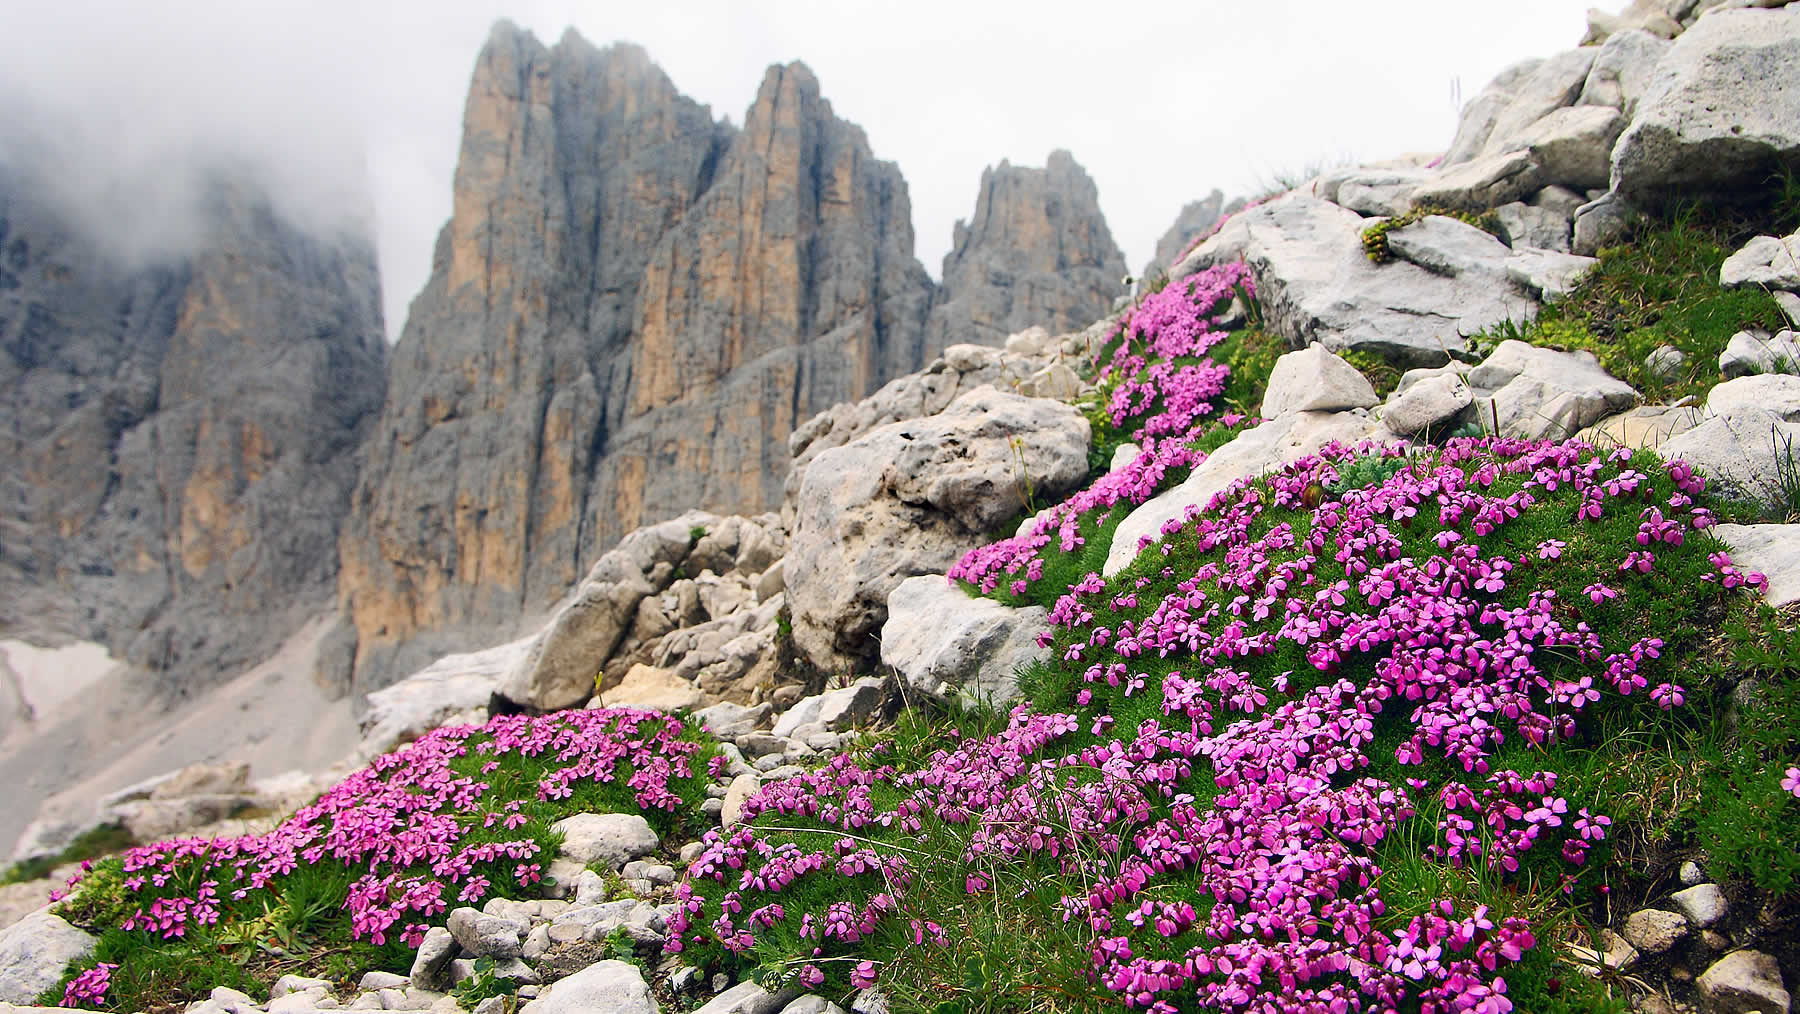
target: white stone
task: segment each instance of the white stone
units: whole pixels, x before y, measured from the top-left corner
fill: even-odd
[[[1612,156],[1612,189],[1632,198],[1743,186],[1761,187],[1772,162],[1800,159],[1800,88],[1793,87],[1793,69],[1800,64],[1800,6],[1782,9],[1721,11],[1702,18],[1676,39],[1661,59],[1631,123],[1615,145]]]
[[[1135,509],[1117,528],[1103,572],[1109,576],[1123,569],[1138,556],[1141,537],[1160,542],[1162,525],[1169,520],[1183,517],[1190,504],[1204,509],[1216,495],[1239,479],[1279,467],[1314,452],[1334,440],[1353,445],[1381,433],[1379,422],[1361,412],[1324,413],[1296,412],[1269,421],[1245,431],[1197,465],[1187,479]]]
[[[1354,367],[1322,345],[1314,344],[1304,349],[1284,354],[1276,362],[1269,376],[1259,414],[1266,418],[1273,418],[1299,411],[1337,411],[1375,406],[1379,401],[1370,382]]]
[[[1537,303],[1511,285],[1486,275],[1461,279],[1437,275],[1402,260],[1376,266],[1363,251],[1363,218],[1330,202],[1297,194],[1248,209],[1230,218],[1215,236],[1198,246],[1174,271],[1179,278],[1213,265],[1244,261],[1256,275],[1259,298],[1268,328],[1296,347],[1318,342],[1335,352],[1357,348],[1408,366],[1439,365],[1466,347],[1465,336],[1509,320],[1525,320],[1535,314]]]
[[[1481,155],[1492,156],[1527,148],[1525,139],[1532,127],[1554,111],[1570,105],[1578,98],[1592,69],[1598,50],[1591,46],[1559,53],[1543,61],[1516,83],[1510,100],[1495,119],[1494,127],[1481,148]]]
[[[41,993],[59,984],[67,963],[91,957],[98,941],[46,909],[39,910],[0,932],[0,1003],[33,1005]]]
[[[697,1009],[693,1014],[776,1014],[800,994],[798,989],[790,988],[777,992],[771,992],[753,982],[743,982],[724,991],[703,1006]]]
[[[1800,424],[1789,423],[1773,413],[1760,408],[1745,408],[1728,415],[1715,416],[1655,448],[1665,460],[1682,459],[1709,477],[1708,489],[1730,498],[1752,500],[1769,506],[1787,501],[1779,485],[1778,456],[1786,457],[1792,449],[1800,449]]]
[[[1730,414],[1750,409],[1763,409],[1789,422],[1800,422],[1800,376],[1789,374],[1756,374],[1739,377],[1714,386],[1708,393],[1705,405],[1707,411],[1719,415]]]
[[[1476,393],[1478,416],[1485,421],[1497,418],[1500,434],[1528,439],[1564,439],[1606,416],[1630,408],[1639,400],[1636,390],[1606,372],[1590,352],[1565,353],[1508,339],[1467,376]]]
[[[1792,291],[1800,289],[1800,230],[1786,237],[1758,236],[1725,260],[1720,270],[1720,286],[1728,288],[1751,286]]]
[[[1717,884],[1703,883],[1675,893],[1670,899],[1695,925],[1703,928],[1711,926],[1724,916],[1728,910],[1728,904]]]
[[[1604,187],[1609,182],[1611,149],[1626,125],[1626,119],[1618,110],[1608,106],[1580,105],[1553,110],[1519,134],[1516,144],[1532,152],[1546,182],[1577,188]]]
[[[656,1014],[659,1008],[637,966],[621,961],[604,959],[552,984],[521,1009],[521,1014]]]
[[[1758,374],[1786,373],[1792,374],[1800,371],[1800,335],[1793,331],[1783,331],[1772,337],[1747,331],[1739,331],[1729,340],[1718,361],[1721,374],[1729,379]]]
[[[619,684],[601,693],[600,699],[605,706],[612,707],[628,706],[666,712],[697,708],[705,699],[698,687],[669,670],[639,663],[633,665]]]
[[[1542,249],[1522,248],[1516,250],[1506,259],[1504,267],[1508,278],[1547,301],[1559,300],[1571,294],[1580,283],[1598,267],[1599,262],[1595,258]]]
[[[1655,348],[1645,359],[1645,368],[1653,376],[1665,382],[1673,381],[1679,377],[1686,363],[1686,355],[1671,345]]]
[[[1688,922],[1682,915],[1657,909],[1644,909],[1633,913],[1626,921],[1622,933],[1625,939],[1640,951],[1659,954],[1669,950],[1688,934]]]
[[[728,828],[735,826],[742,820],[742,812],[744,803],[759,791],[762,783],[757,773],[747,772],[734,777],[723,800],[720,816],[721,826]]]
[[[1436,274],[1454,278],[1473,273],[1496,273],[1511,253],[1507,245],[1488,232],[1454,218],[1432,215],[1387,233],[1388,248],[1394,256],[1417,265]]]
[[[368,694],[368,708],[359,722],[362,735],[358,755],[369,759],[392,750],[443,724],[451,716],[486,707],[504,675],[526,655],[532,639],[528,637],[481,651],[444,656],[422,670],[392,686]]]
[[[1784,986],[1781,967],[1773,957],[1755,950],[1741,950],[1726,955],[1700,975],[1697,984],[1708,1014],[1788,1014],[1791,1008],[1791,996]]]
[[[1049,649],[1037,645],[1037,635],[1048,626],[1048,611],[1038,606],[1012,608],[987,598],[975,598],[940,576],[920,576],[903,581],[888,598],[888,620],[882,630],[882,662],[896,671],[908,686],[935,697],[959,691],[1002,707],[1019,698],[1015,670],[1032,662],[1048,659]]]
[[[1413,204],[1454,210],[1483,211],[1522,199],[1549,183],[1559,182],[1547,177],[1540,162],[1531,151],[1522,149],[1491,154],[1445,169],[1432,179],[1420,185],[1413,193]]]
[[[1565,212],[1549,207],[1536,206],[1522,202],[1511,202],[1495,210],[1509,245],[1515,248],[1527,247],[1565,253],[1569,252],[1572,226],[1572,211]]]
[[[1396,435],[1408,437],[1430,431],[1431,435],[1442,436],[1441,430],[1450,425],[1469,408],[1473,401],[1473,391],[1465,381],[1453,373],[1445,373],[1425,379],[1395,393],[1381,411],[1380,416],[1384,425]]]
[[[565,836],[558,852],[562,857],[585,865],[598,863],[615,870],[632,860],[654,853],[659,845],[659,838],[641,815],[616,813],[602,814],[583,813],[564,818],[551,825],[551,831]]]
[[[1769,582],[1763,597],[1771,606],[1780,607],[1800,600],[1800,525],[1786,524],[1761,524],[1753,525],[1719,524],[1709,530],[1728,547],[1733,564],[1742,570],[1763,573]]]
[[[1657,64],[1670,45],[1666,37],[1662,38],[1640,29],[1629,29],[1609,35],[1596,56],[1578,101],[1581,105],[1603,105],[1620,109],[1628,118],[1633,115],[1655,72]]]

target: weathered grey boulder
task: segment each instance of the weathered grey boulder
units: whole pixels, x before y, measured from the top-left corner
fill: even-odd
[[[449,966],[459,947],[447,928],[433,927],[428,929],[415,955],[409,979],[412,986],[424,989],[444,989],[450,987]]]
[[[1578,99],[1578,104],[1608,106],[1620,109],[1628,119],[1633,115],[1655,72],[1656,66],[1670,45],[1667,39],[1640,29],[1628,29],[1610,35],[1601,46]]]
[[[628,706],[668,712],[698,707],[703,701],[703,695],[695,685],[670,670],[642,664],[633,665],[619,684],[602,692],[599,699],[605,707]]]
[[[772,992],[753,982],[745,981],[726,990],[698,1009],[693,1014],[778,1014],[788,1003],[800,996],[800,990],[794,987]]]
[[[1605,187],[1609,181],[1611,149],[1628,121],[1619,111],[1609,106],[1579,105],[1553,110],[1521,132],[1515,144],[1531,151],[1547,182],[1576,188]]]
[[[1420,169],[1398,169],[1378,170],[1370,169],[1337,180],[1335,203],[1364,215],[1393,216],[1403,214],[1410,209],[1413,203],[1412,196],[1416,188],[1434,175],[1433,171]]]
[[[1577,208],[1574,216],[1571,249],[1574,254],[1582,256],[1594,256],[1601,248],[1618,244],[1629,234],[1637,219],[1635,212],[1617,193],[1609,192]]]
[[[1394,434],[1408,437],[1421,434],[1442,435],[1444,431],[1454,427],[1467,413],[1474,400],[1473,392],[1467,382],[1446,366],[1445,372],[1436,373],[1395,391],[1380,413],[1381,422]]]
[[[1711,13],[1678,37],[1664,54],[1632,120],[1612,152],[1611,189],[1634,200],[1741,187],[1760,187],[1775,164],[1800,160],[1800,87],[1794,87],[1793,67],[1800,66],[1800,6],[1774,10],[1730,10]]]
[[[1271,371],[1259,412],[1263,418],[1274,418],[1291,412],[1312,411],[1334,412],[1348,409],[1372,407],[1379,401],[1370,382],[1354,367],[1322,345],[1314,343],[1303,349],[1281,355]]]
[[[1719,524],[1709,530],[1729,547],[1733,563],[1741,569],[1763,573],[1769,581],[1763,597],[1772,606],[1779,607],[1800,600],[1800,525],[1778,524],[1738,525],[1734,524]]]
[[[849,686],[803,699],[781,715],[774,725],[773,735],[784,738],[792,737],[802,726],[817,725],[828,731],[845,731],[878,715],[887,696],[887,683],[882,677],[869,676],[858,680]]]
[[[1591,352],[1565,353],[1508,339],[1468,375],[1469,384],[1476,389],[1479,417],[1485,420],[1497,418],[1500,434],[1529,439],[1563,439],[1611,414],[1635,406],[1640,396],[1631,386],[1605,372]]]
[[[1608,41],[1618,33],[1640,33],[1663,39],[1671,39],[1683,30],[1681,22],[1670,13],[1664,0],[1631,0],[1624,10],[1616,14],[1593,8],[1588,11],[1588,31],[1583,40],[1584,45]]]
[[[722,826],[729,828],[741,822],[744,803],[753,796],[761,788],[761,779],[759,775],[751,772],[745,772],[735,776],[730,784],[722,801],[720,820]]]
[[[1550,302],[1566,297],[1590,274],[1598,267],[1599,261],[1595,258],[1541,249],[1519,248],[1505,262],[1505,273],[1510,280]]]
[[[521,1014],[657,1014],[659,1008],[637,965],[617,960],[603,960],[555,982],[521,1008]]]
[[[1481,150],[1482,156],[1495,156],[1529,147],[1524,138],[1531,128],[1546,116],[1573,103],[1579,95],[1592,68],[1598,48],[1585,47],[1560,53],[1544,60],[1516,83],[1510,100],[1496,117],[1493,128]]]
[[[1536,206],[1522,202],[1511,202],[1495,210],[1509,247],[1528,247],[1567,253],[1571,247],[1572,214],[1549,207]]]
[[[1500,116],[1513,101],[1524,80],[1544,64],[1545,60],[1533,58],[1511,65],[1504,69],[1473,99],[1466,103],[1460,113],[1456,135],[1443,157],[1443,166],[1458,165],[1478,156],[1489,139]]]
[[[1671,912],[1655,909],[1644,909],[1633,913],[1626,921],[1622,931],[1624,938],[1640,951],[1651,953],[1664,953],[1680,941],[1688,933],[1688,923],[1684,916]]]
[[[889,597],[888,619],[882,630],[882,663],[896,670],[908,686],[930,695],[945,695],[959,690],[977,699],[1004,706],[1019,698],[1015,671],[1026,664],[1049,658],[1049,649],[1037,645],[1037,635],[1048,626],[1047,611],[1041,607],[1011,608],[987,598],[973,598],[941,577],[925,575],[904,580]]]
[[[1160,541],[1163,523],[1183,516],[1190,504],[1205,508],[1218,493],[1240,478],[1289,463],[1335,441],[1351,445],[1382,434],[1378,421],[1364,412],[1293,412],[1241,433],[1194,468],[1188,479],[1134,509],[1117,527],[1103,572],[1110,577],[1126,567],[1139,555],[1139,540]]]
[[[1642,405],[1619,414],[1609,416],[1577,434],[1577,439],[1601,446],[1619,446],[1635,449],[1655,449],[1673,437],[1692,429],[1705,419],[1699,406]]]
[[[359,755],[368,759],[392,750],[445,723],[450,718],[487,707],[502,678],[517,665],[529,649],[532,639],[525,638],[477,652],[446,655],[422,670],[386,688],[369,694],[360,723],[362,738],[358,748]]]
[[[571,599],[560,606],[550,622],[502,682],[498,693],[517,704],[545,711],[581,705],[594,693],[596,678],[609,657],[635,623],[639,603],[656,590],[641,572],[628,565],[589,574]]]
[[[550,831],[565,836],[558,852],[562,857],[586,865],[598,863],[615,870],[632,860],[654,853],[660,844],[657,835],[641,815],[616,813],[598,814],[573,814],[554,823]]]
[[[1781,967],[1773,957],[1755,950],[1739,950],[1725,956],[1699,976],[1697,984],[1708,1014],[1789,1014],[1791,998],[1783,984]]]
[[[1770,412],[1788,422],[1800,422],[1800,376],[1788,374],[1761,374],[1739,377],[1714,386],[1708,393],[1705,405],[1707,411],[1717,415],[1732,414],[1755,408]]]
[[[1697,426],[1666,441],[1655,450],[1666,460],[1683,459],[1710,478],[1708,488],[1729,498],[1751,500],[1772,506],[1785,501],[1778,479],[1778,459],[1785,460],[1791,447],[1800,436],[1800,424],[1793,424],[1764,409],[1751,407],[1705,420]]]
[[[814,665],[831,672],[851,669],[879,657],[878,629],[886,617],[886,598],[905,577],[942,572],[1036,498],[1052,502],[1086,479],[1089,426],[1077,409],[1056,401],[1019,397],[985,386],[962,396],[942,413],[927,418],[884,426],[846,445],[822,452],[808,465],[795,504],[795,526],[784,565],[796,648]]]
[[[1645,359],[1645,368],[1649,374],[1664,382],[1672,381],[1680,376],[1687,362],[1687,356],[1674,346],[1663,345],[1653,350]]]
[[[529,924],[494,915],[489,915],[470,907],[463,907],[452,910],[445,924],[452,937],[466,954],[477,957],[512,958],[519,956],[524,934],[530,929]]]
[[[1800,290],[1800,230],[1786,237],[1758,236],[1725,260],[1720,270],[1720,286],[1728,288],[1751,286],[1788,290]]]
[[[1506,320],[1525,320],[1536,312],[1536,303],[1508,283],[1487,275],[1466,279],[1441,276],[1401,260],[1378,266],[1367,260],[1362,244],[1363,218],[1328,201],[1295,194],[1240,212],[1193,252],[1175,271],[1179,278],[1212,265],[1244,260],[1256,275],[1259,300],[1269,327],[1297,348],[1316,341],[1332,350],[1361,349],[1407,365],[1438,365],[1465,348],[1464,336]]]
[[[1757,374],[1800,372],[1800,334],[1793,331],[1783,331],[1773,336],[1760,332],[1740,331],[1729,340],[1718,361],[1721,374],[1728,379]]]
[[[1524,198],[1548,183],[1558,182],[1547,177],[1540,162],[1531,151],[1521,148],[1488,155],[1447,168],[1415,189],[1412,196],[1415,205],[1466,211],[1483,211]]]
[[[30,915],[0,932],[0,1002],[16,1004],[34,1004],[39,994],[59,984],[67,963],[87,958],[93,954],[99,941],[45,909]]]
[[[1455,218],[1437,215],[1430,215],[1387,234],[1388,247],[1394,256],[1437,274],[1453,278],[1472,273],[1487,272],[1499,275],[1506,258],[1512,254],[1509,248],[1492,234]]]
[[[1793,328],[1800,328],[1800,294],[1781,290],[1776,290],[1771,294]]]

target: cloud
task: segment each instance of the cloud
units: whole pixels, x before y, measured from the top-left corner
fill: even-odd
[[[1216,187],[1239,194],[1278,173],[1333,156],[1373,159],[1445,146],[1454,130],[1454,85],[1470,98],[1505,64],[1571,47],[1581,34],[1586,0],[1462,0],[1450,19],[1441,0],[1296,0],[1112,7],[1058,2],[834,2],[631,4],[585,0],[234,0],[167,0],[153,5],[84,0],[39,5],[13,0],[0,41],[0,160],[43,165],[57,200],[121,249],[144,255],[180,249],[190,239],[193,203],[207,172],[226,165],[264,181],[283,213],[304,226],[374,232],[381,256],[390,333],[427,277],[435,234],[448,215],[464,93],[477,51],[496,17],[509,16],[550,43],[570,24],[598,45],[620,39],[642,43],[681,89],[739,123],[768,63],[804,58],[839,115],[865,127],[877,156],[898,162],[910,185],[920,260],[936,275],[955,220],[972,212],[981,169],[1002,160],[1040,166],[1052,148],[1068,147],[1095,178],[1112,231],[1136,269],[1182,205]]]

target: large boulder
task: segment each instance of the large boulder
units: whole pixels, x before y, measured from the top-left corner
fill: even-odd
[[[1758,374],[1739,377],[1714,386],[1708,393],[1705,405],[1706,410],[1715,415],[1735,414],[1753,408],[1770,412],[1787,422],[1800,422],[1800,376],[1788,374]]]
[[[1412,193],[1413,203],[1419,206],[1471,211],[1483,211],[1524,198],[1556,180],[1548,178],[1541,163],[1533,152],[1522,148],[1489,155],[1450,167],[1419,186]]]
[[[1127,567],[1140,553],[1140,540],[1158,541],[1165,522],[1183,517],[1189,506],[1206,507],[1214,497],[1238,479],[1283,465],[1315,452],[1333,441],[1352,445],[1381,434],[1378,422],[1364,412],[1292,412],[1243,432],[1195,467],[1187,479],[1134,509],[1117,527],[1103,571],[1108,577]]]
[[[1724,10],[1711,13],[1680,35],[1663,55],[1633,120],[1612,151],[1611,188],[1631,200],[1665,198],[1700,191],[1719,191],[1763,185],[1771,169],[1800,162],[1800,80],[1793,71],[1800,63],[1800,5],[1779,9]]]
[[[1758,407],[1746,407],[1707,420],[1655,448],[1665,460],[1683,459],[1710,478],[1709,488],[1729,498],[1756,501],[1768,506],[1787,502],[1778,477],[1791,460],[1791,448],[1800,434],[1800,424],[1788,423],[1777,414]]]
[[[1780,963],[1773,957],[1763,952],[1745,949],[1732,952],[1719,960],[1700,975],[1696,983],[1709,1014],[1786,1014],[1790,1009],[1791,997],[1784,985]]]
[[[94,953],[98,940],[45,909],[38,911],[0,932],[0,1002],[15,1004],[33,1004],[42,992],[58,985],[69,962],[88,958]]]
[[[599,863],[615,871],[628,862],[654,853],[660,844],[658,836],[641,815],[617,813],[580,813],[561,819],[551,826],[551,832],[564,835],[558,855],[584,865]]]
[[[1609,181],[1611,149],[1628,122],[1619,111],[1608,106],[1582,105],[1554,110],[1521,132],[1517,141],[1520,147],[1531,150],[1547,182],[1578,188],[1604,187]]]
[[[1511,252],[1506,245],[1490,233],[1457,219],[1445,216],[1431,215],[1387,233],[1389,250],[1394,256],[1439,275],[1455,277],[1474,272],[1499,273]]]
[[[1524,320],[1535,314],[1537,304],[1504,279],[1485,272],[1478,277],[1448,277],[1400,260],[1379,266],[1368,260],[1362,245],[1363,218],[1331,202],[1295,194],[1243,211],[1226,222],[1219,232],[1194,250],[1175,272],[1180,277],[1216,264],[1245,260],[1255,273],[1259,301],[1269,327],[1297,347],[1316,341],[1335,352],[1356,348],[1409,365],[1438,365],[1466,347],[1465,336],[1507,320]]]
[[[939,415],[883,426],[843,446],[823,451],[808,464],[796,499],[794,531],[784,565],[795,646],[813,665],[828,671],[852,670],[879,658],[878,632],[887,615],[887,598],[903,579],[922,574],[939,574],[1036,500],[1053,502],[1087,478],[1088,423],[1074,407],[1055,401],[1026,398],[983,387],[961,396]]]
[[[926,575],[904,580],[888,598],[888,620],[882,629],[882,664],[893,668],[909,687],[931,696],[946,695],[959,690],[968,696],[1004,707],[1019,698],[1016,671],[1028,663],[1049,659],[1049,650],[1037,643],[1037,635],[1048,627],[1048,613],[1041,607],[1011,608],[987,598],[974,598],[941,577]]]
[[[1585,351],[1570,353],[1540,348],[1513,339],[1503,342],[1489,357],[1468,373],[1468,382],[1475,390],[1478,417],[1489,422],[1497,419],[1500,434],[1528,439],[1564,439],[1608,415],[1628,409],[1637,403],[1640,395],[1631,386],[1605,372],[1594,355]]]
[[[1505,262],[1506,276],[1515,283],[1549,301],[1560,299],[1570,294],[1599,264],[1597,259],[1554,250],[1520,247]]]
[[[616,960],[603,960],[557,981],[521,1008],[521,1014],[657,1014],[659,1008],[639,968],[633,964]]]
[[[1541,67],[1546,61],[1534,58],[1511,65],[1504,69],[1473,99],[1466,103],[1460,113],[1457,132],[1442,161],[1445,166],[1458,165],[1478,156],[1489,139],[1500,116],[1512,103],[1525,80]]]
[[[1494,156],[1528,147],[1525,137],[1534,125],[1550,114],[1575,102],[1583,88],[1599,51],[1597,47],[1584,47],[1563,52],[1544,60],[1512,87],[1510,100],[1495,118],[1493,127],[1480,151],[1482,156]]]
[[[1729,340],[1718,360],[1721,375],[1729,379],[1758,374],[1800,372],[1800,333],[1784,331],[1772,336],[1764,332],[1740,331]]]
[[[1473,404],[1473,391],[1465,380],[1454,371],[1435,372],[1395,390],[1380,414],[1383,424],[1396,435],[1409,437],[1416,435],[1441,435],[1458,424]]]
[[[1600,48],[1578,99],[1580,105],[1600,105],[1618,108],[1629,118],[1633,115],[1655,72],[1658,63],[1671,44],[1666,39],[1640,29],[1629,29],[1611,35]]]

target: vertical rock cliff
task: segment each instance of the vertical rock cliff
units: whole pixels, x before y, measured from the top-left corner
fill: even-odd
[[[251,185],[221,180],[206,189],[193,249],[160,265],[123,265],[105,249],[106,238],[74,227],[42,201],[28,171],[0,173],[0,631],[9,636],[92,638],[141,668],[165,674],[154,690],[183,696],[213,677],[260,659],[330,600],[336,568],[334,545],[355,477],[357,445],[384,398],[386,351],[373,246],[360,236],[315,237],[283,221]]]
[[[834,117],[810,72],[798,64],[771,69],[740,133],[716,123],[633,46],[596,49],[571,32],[552,48],[502,22],[478,59],[467,107],[452,219],[440,236],[431,280],[415,301],[394,357],[391,389],[341,543],[340,596],[350,623],[337,634],[338,658],[354,661],[358,688],[372,689],[445,651],[476,644],[552,603],[618,535],[693,506],[751,512],[779,502],[787,435],[797,421],[923,363],[922,329],[931,283],[913,257],[909,201],[897,168],[874,159],[861,130]]]
[[[957,223],[952,251],[944,258],[942,284],[935,297],[927,329],[928,341],[935,349],[963,341],[997,345],[1010,333],[1039,324],[1056,333],[1080,329],[1107,313],[1115,297],[1124,294],[1125,262],[1099,210],[1097,186],[1066,150],[1052,152],[1044,169],[1011,166],[1007,161],[983,173],[973,219]]]

